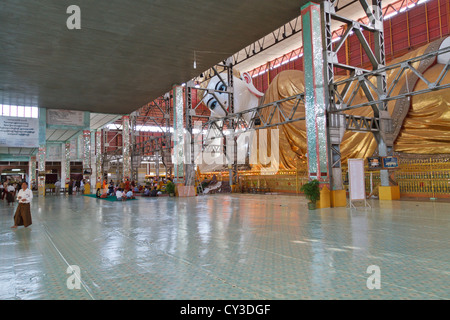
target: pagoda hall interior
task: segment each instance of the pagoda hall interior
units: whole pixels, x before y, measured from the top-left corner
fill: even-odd
[[[195,309],[169,308],[175,315],[203,312],[201,301],[243,300],[255,305],[270,305],[272,300],[449,300],[450,291],[450,0],[336,0],[118,1],[1,0],[0,11],[0,300],[162,300],[182,302]],[[225,315],[232,310],[217,306]],[[258,314],[269,310],[251,309]]]

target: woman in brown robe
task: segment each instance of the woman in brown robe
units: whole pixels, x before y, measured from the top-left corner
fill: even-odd
[[[28,187],[28,185],[25,181],[22,185],[22,189],[19,192],[17,197],[19,204],[16,210],[14,217],[14,226],[11,228],[16,228],[22,225],[25,227],[27,227],[32,224],[31,212],[30,207],[31,201],[33,197],[32,191]]]

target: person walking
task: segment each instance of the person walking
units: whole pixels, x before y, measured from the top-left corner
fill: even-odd
[[[14,202],[14,199],[16,190],[13,184],[11,183],[10,183],[7,188],[6,191],[7,191],[6,195],[6,199],[8,203],[8,205]]]
[[[57,180],[55,184],[55,193],[56,195],[60,195],[61,185],[61,184],[60,180]]]
[[[72,195],[73,191],[73,181],[71,178],[68,184],[68,194],[71,195]]]
[[[80,193],[83,194],[84,194],[85,188],[85,181],[84,179],[80,181]]]
[[[32,222],[30,206],[33,195],[32,191],[28,187],[28,182],[22,182],[22,188],[19,192],[17,197],[19,204],[16,210],[14,217],[14,225],[10,228],[17,228],[18,226],[22,226],[27,227],[32,224]]]

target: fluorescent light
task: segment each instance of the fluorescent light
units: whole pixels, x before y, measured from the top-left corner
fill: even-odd
[[[331,42],[333,43],[338,41],[342,38],[341,37],[337,37],[333,39],[332,40]]]
[[[384,20],[386,20],[398,14],[398,12],[396,11],[393,12],[383,17]]]
[[[18,172],[16,171],[21,171],[21,169],[11,169],[11,171]]]

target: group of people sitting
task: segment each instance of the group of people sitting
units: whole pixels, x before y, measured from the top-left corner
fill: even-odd
[[[117,191],[110,192],[110,189],[108,189],[108,191],[102,194],[100,188],[97,188],[97,190],[96,194],[97,198],[106,198],[110,196],[116,196],[117,200],[122,201],[133,199],[136,199],[132,190],[129,190],[126,192],[122,189],[121,188],[117,189]]]
[[[160,190],[159,192],[156,186],[154,187],[150,190],[150,187],[145,187],[144,191],[143,196],[147,196],[154,197],[158,196],[158,193],[160,193]]]
[[[131,183],[127,180],[115,185],[113,181],[110,182],[107,188],[104,182],[102,186],[99,181],[97,184],[97,190],[96,194],[97,198],[106,198],[111,196],[115,196],[118,200],[122,200],[135,199],[135,195],[138,194],[145,197],[156,197],[162,193],[158,186],[148,186],[141,188],[132,181]]]

